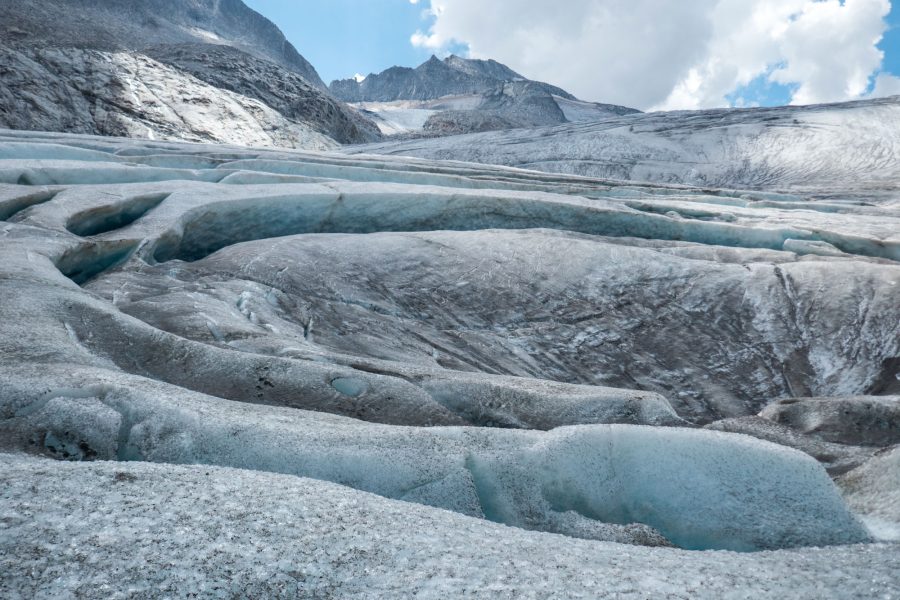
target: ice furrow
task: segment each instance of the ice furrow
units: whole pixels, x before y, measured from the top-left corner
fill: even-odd
[[[369,158],[0,131],[33,158],[0,157],[0,179],[26,179],[37,193],[56,192],[5,223],[0,242],[0,357],[0,449],[78,460],[98,459],[230,467],[331,481],[351,489],[443,508],[521,528],[589,538],[742,551],[864,541],[870,537],[843,504],[822,467],[808,456],[767,442],[687,426],[754,415],[769,401],[800,393],[843,396],[890,388],[900,347],[896,216],[890,206],[848,206],[840,212],[750,206],[756,201],[799,203],[796,197],[613,182],[456,163],[429,164],[408,158]],[[32,192],[13,186],[12,201]]]

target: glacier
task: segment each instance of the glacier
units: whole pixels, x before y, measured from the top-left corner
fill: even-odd
[[[67,463],[50,468],[47,463],[17,455],[0,455],[4,527],[0,535],[0,561],[5,589],[22,596],[101,595],[167,596],[180,595],[292,598],[300,596],[444,598],[450,596],[518,598],[643,598],[650,597],[775,598],[787,591],[794,597],[866,597],[895,594],[900,556],[888,543],[756,553],[692,553],[666,548],[640,548],[525,531],[438,510],[385,499],[321,481],[244,470],[137,463]],[[37,506],[34,498],[67,498]]]
[[[349,153],[372,153],[443,160],[458,160],[596,177],[787,193],[833,201],[839,206],[852,202],[895,204],[900,178],[900,162],[897,158],[900,141],[900,96],[836,104],[745,109],[727,109],[634,114],[555,126],[429,139],[393,140],[342,149]]]
[[[12,596],[167,593],[392,595],[416,588],[420,596],[570,597],[575,588],[587,596],[760,597],[899,594],[894,493],[899,417],[900,212],[886,191],[871,202],[776,191],[628,181],[494,165],[372,154],[258,148],[0,130],[0,516],[0,590]]]

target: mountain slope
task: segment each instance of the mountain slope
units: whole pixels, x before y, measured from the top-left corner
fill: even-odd
[[[238,0],[24,0],[0,3],[0,41],[27,41],[28,45],[70,47],[109,51],[139,51],[156,46],[195,42],[212,42],[232,45],[252,54],[277,63],[300,75],[311,84],[321,89],[327,88],[312,65],[302,57],[286,39],[276,25]]]
[[[183,72],[142,55],[122,52],[113,53],[71,48],[49,48],[18,51],[0,46],[0,126],[41,131],[56,131],[142,138],[194,141],[208,141],[259,146],[299,147],[313,149],[331,149],[338,145],[334,139],[317,131],[303,120],[292,121],[277,111],[257,100],[209,85]]]
[[[0,3],[0,51],[4,58],[0,67],[0,127],[197,141],[206,141],[323,149],[341,143],[371,142],[381,138],[376,125],[330,95],[315,70],[285,39],[276,26],[237,0],[175,0],[99,1],[53,0],[45,2]]]
[[[502,64],[492,60],[464,59],[454,55],[442,61],[433,56],[417,68],[393,67],[379,74],[371,74],[362,81],[350,79],[331,82],[330,89],[335,96],[347,102],[352,102],[373,116],[384,134],[405,133],[440,135],[562,124],[571,121],[592,120],[639,112],[625,107],[582,102],[564,90],[543,82],[531,81]]]
[[[151,48],[146,53],[151,57],[218,88],[256,99],[277,111],[288,119],[316,124],[320,130],[340,143],[350,143],[379,139],[379,134],[375,125],[356,111],[348,108],[340,102],[308,84],[306,79],[271,62],[246,53],[239,49],[227,45],[194,43]]]

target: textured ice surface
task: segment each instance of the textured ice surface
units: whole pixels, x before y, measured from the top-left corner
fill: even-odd
[[[122,480],[158,469],[182,484],[176,494],[214,491],[185,483],[208,467],[248,468],[245,495],[231,495],[231,475],[216,485],[249,515],[282,505],[279,475],[311,490],[329,489],[359,506],[399,506],[436,536],[472,535],[456,545],[508,534],[509,595],[534,583],[526,545],[544,543],[565,571],[607,590],[644,594],[644,578],[619,580],[664,556],[683,569],[648,581],[668,581],[681,596],[695,596],[696,578],[724,560],[723,579],[754,591],[734,565],[781,560],[798,568],[772,573],[765,590],[845,582],[848,595],[865,596],[855,581],[882,588],[879,572],[896,546],[801,551],[748,558],[600,545],[575,538],[694,548],[753,550],[864,541],[868,534],[846,507],[822,466],[800,452],[740,435],[689,429],[692,425],[756,414],[768,401],[807,395],[845,397],[895,392],[900,298],[896,207],[813,202],[803,197],[629,183],[468,164],[0,131],[0,354],[0,445],[5,449],[70,460],[146,461],[187,467],[122,466]],[[81,560],[49,548],[56,561],[24,586],[81,585],[71,566]],[[113,494],[94,518],[110,532],[147,507]],[[339,563],[318,571],[327,585],[368,569],[397,570],[399,547],[343,576]],[[814,455],[826,448],[789,422],[772,438]],[[612,580],[570,556],[629,557]],[[354,526],[371,532],[397,530],[384,512],[350,513]],[[461,562],[444,547],[439,554],[406,554],[412,562],[456,570]],[[218,580],[202,553],[184,559],[196,584]],[[53,522],[69,498],[43,488],[58,501],[31,510]],[[46,461],[46,485],[62,486],[70,467]],[[457,576],[432,579],[433,595],[459,592]],[[279,534],[252,538],[283,557]],[[175,555],[191,544],[174,534],[162,538]],[[93,563],[89,585],[111,570]],[[185,502],[214,507],[219,495]],[[303,547],[323,554],[339,546],[324,544]],[[496,561],[472,569],[498,574]],[[217,533],[198,546],[217,547]],[[497,530],[490,520],[520,528]],[[473,584],[482,596],[494,588]],[[840,253],[821,253],[825,242]]]
[[[826,441],[867,446],[884,447],[900,443],[900,396],[815,398],[787,399],[770,404],[760,414],[767,419],[788,425],[801,432],[815,435]]]
[[[843,443],[832,443],[823,440],[813,434],[806,434],[787,425],[759,416],[750,416],[725,419],[709,424],[706,428],[718,431],[741,433],[799,450],[814,457],[824,466],[832,476],[839,475],[859,466],[871,458],[878,449],[871,447],[866,447]]]
[[[900,97],[824,106],[640,114],[538,129],[483,133],[431,140],[390,141],[349,150],[428,158],[462,160],[535,169],[545,171],[622,179],[770,190],[792,190],[842,200],[851,197],[864,201],[896,201],[900,176],[900,117]]]
[[[891,449],[882,450],[877,456],[862,466],[841,477],[838,482],[851,506],[862,515],[865,523],[876,538],[900,541],[900,447],[895,446]]]
[[[647,524],[678,545],[689,548],[720,548],[746,550],[865,541],[867,535],[846,509],[823,469],[811,458],[793,450],[741,436],[698,430],[639,427],[620,425],[559,428],[547,433],[477,428],[398,428],[305,411],[230,402],[98,368],[42,369],[44,381],[65,380],[74,388],[51,387],[34,400],[14,376],[3,381],[15,400],[5,403],[8,418],[0,425],[5,447],[34,450],[59,458],[113,459],[230,466],[324,479],[391,498],[420,502],[530,529],[557,531],[561,514],[571,512],[606,524]]]
[[[174,466],[133,463],[60,464],[12,455],[0,455],[0,500],[4,525],[0,532],[0,589],[5,597],[199,597],[532,598],[888,598],[900,595],[900,552],[894,544],[863,545],[744,554],[636,547],[582,540],[506,527],[435,509],[388,500],[329,483],[264,473],[199,466]]]
[[[9,132],[0,146],[0,179],[7,181],[0,203],[17,241],[7,247],[18,258],[45,256],[65,274],[107,302],[103,311],[135,317],[152,328],[129,321],[150,355],[130,358],[143,374],[225,397],[316,408],[388,422],[500,425],[544,428],[589,422],[676,423],[661,393],[682,417],[703,422],[755,414],[769,398],[890,392],[897,387],[898,305],[898,214],[890,207],[845,207],[840,211],[794,209],[797,200],[752,200],[744,193],[704,193],[686,188],[621,185],[606,181],[468,165],[282,152],[243,153],[239,148],[190,146]],[[200,365],[222,364],[206,376],[192,365],[174,368],[150,349],[160,343],[189,349]],[[783,251],[785,240],[824,240],[843,249],[839,257]],[[115,337],[95,339],[78,318],[69,326],[99,353]],[[339,377],[367,383],[361,396],[343,394],[330,383]],[[236,357],[272,372],[252,377],[233,365]],[[300,372],[319,372],[322,383],[311,384]],[[129,357],[117,351],[110,356],[121,367]]]

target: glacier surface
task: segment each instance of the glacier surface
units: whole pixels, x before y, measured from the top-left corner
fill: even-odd
[[[900,179],[900,96],[832,105],[798,106],[756,109],[734,109],[636,114],[549,127],[473,134],[446,138],[390,141],[348,148],[349,153],[375,153],[446,160],[459,160],[597,177],[793,193],[838,201],[896,204]]]
[[[420,596],[584,596],[762,597],[863,597],[895,593],[898,548],[889,534],[898,521],[890,489],[898,467],[879,450],[896,441],[900,318],[900,212],[892,201],[858,203],[781,193],[630,182],[460,162],[5,131],[0,132],[0,437],[1,589],[15,595],[136,594],[148,589],[217,593],[386,595],[415,588]],[[139,568],[163,561],[179,565],[165,582]],[[240,575],[239,593],[223,580],[228,572]]]
[[[53,464],[17,455],[0,455],[0,496],[5,524],[0,536],[0,589],[10,597],[113,596],[150,597],[333,597],[648,598],[851,598],[890,597],[900,593],[896,576],[900,559],[895,544],[874,544],[753,553],[712,552],[694,553],[665,548],[644,548],[524,531],[435,509],[384,499],[321,481],[243,470],[136,463]]]

